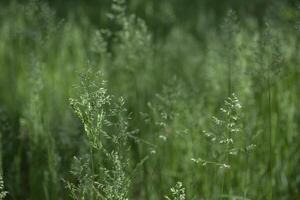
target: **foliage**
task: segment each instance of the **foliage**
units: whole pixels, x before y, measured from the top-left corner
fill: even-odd
[[[177,182],[175,186],[176,187],[174,187],[170,189],[172,194],[172,198],[171,198],[167,196],[165,198],[168,200],[183,200],[187,199],[185,197],[185,189],[183,187],[181,182]]]

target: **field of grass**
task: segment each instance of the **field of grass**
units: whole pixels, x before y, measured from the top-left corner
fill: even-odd
[[[162,0],[159,5],[153,1],[103,0],[89,5],[88,1],[66,1],[66,5],[43,1],[6,1],[0,2],[0,199],[25,200],[154,200],[162,199],[171,200],[300,200],[300,9],[291,1],[284,1],[271,4],[254,1],[226,6],[216,1],[201,0],[188,2],[181,0],[172,1]]]

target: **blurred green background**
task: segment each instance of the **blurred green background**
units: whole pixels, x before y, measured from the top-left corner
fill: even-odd
[[[69,104],[69,98],[77,94],[73,86],[77,84],[80,72],[101,70],[106,80],[109,93],[126,99],[126,107],[131,118],[128,129],[135,131],[139,140],[130,141],[130,162],[133,167],[146,157],[132,180],[132,185],[129,193],[130,199],[162,199],[178,180],[186,187],[187,199],[220,199],[227,194],[227,199],[238,199],[246,193],[248,199],[270,199],[270,192],[273,199],[295,200],[300,198],[300,99],[300,80],[299,31],[300,13],[297,0],[283,1],[260,0],[244,1],[197,0],[127,0],[120,8],[112,8],[113,0],[20,1],[0,0],[0,121],[1,143],[1,168],[8,199],[69,199],[70,195],[65,186],[65,180],[72,180],[71,170],[74,156],[83,155],[88,149],[82,126]],[[243,106],[243,123],[245,140],[256,145],[256,149],[244,159],[236,159],[232,172],[223,179],[222,173],[213,167],[205,168],[194,163],[190,159],[200,157],[214,158],[214,150],[203,136],[202,131],[211,129],[211,116],[218,116],[224,100],[234,92],[238,96]],[[227,184],[221,192],[221,183],[224,179]]]

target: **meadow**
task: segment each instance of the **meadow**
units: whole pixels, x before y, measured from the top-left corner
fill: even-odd
[[[241,2],[209,0],[194,0],[189,2],[181,0],[167,1],[126,0],[72,1],[8,1],[2,0],[0,7],[0,199],[19,200],[184,200],[300,200],[300,8],[296,1],[257,1]]]

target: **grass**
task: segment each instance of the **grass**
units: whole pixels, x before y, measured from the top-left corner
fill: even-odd
[[[265,14],[264,23],[252,16],[232,9],[218,20],[206,12],[196,14],[200,19],[192,19],[190,13],[178,20],[176,6],[167,2],[161,4],[167,11],[151,17],[152,3],[142,4],[120,0],[112,0],[109,9],[102,5],[98,23],[84,12],[70,11],[63,18],[55,12],[55,7],[43,2],[33,1],[23,4],[12,1],[0,8],[0,126],[0,175],[0,199],[39,199],[54,200],[63,199],[112,200],[145,199],[153,200],[162,199],[176,200],[195,199],[253,199],[257,200],[294,199],[300,198],[299,154],[300,144],[297,139],[299,134],[299,54],[299,10],[287,3],[273,4]],[[183,23],[184,18],[191,18],[189,22]],[[141,4],[146,13],[141,14]]]

